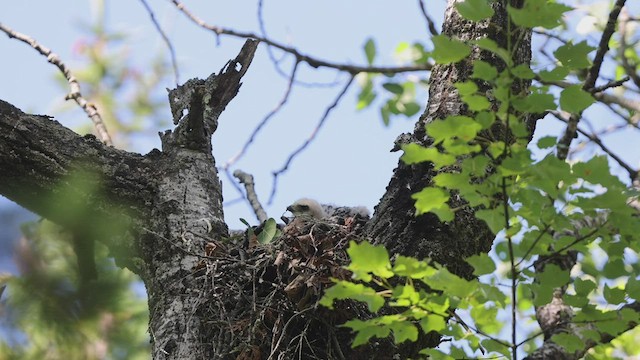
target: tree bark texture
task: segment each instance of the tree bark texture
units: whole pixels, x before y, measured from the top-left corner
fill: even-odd
[[[84,241],[100,240],[107,245],[119,265],[128,267],[140,276],[146,285],[149,297],[150,321],[149,328],[154,359],[203,359],[216,357],[216,346],[203,335],[203,328],[212,326],[203,319],[201,283],[195,280],[199,263],[205,255],[205,247],[218,243],[229,234],[223,219],[221,184],[217,176],[211,146],[211,137],[217,126],[218,117],[238,91],[241,79],[250,64],[257,45],[257,41],[249,40],[236,59],[229,62],[220,73],[205,80],[191,80],[168,94],[176,128],[161,135],[163,151],[154,150],[145,156],[115,149],[104,145],[91,136],[81,137],[47,116],[29,115],[0,100],[0,193],[36,213],[72,230],[81,228]]]

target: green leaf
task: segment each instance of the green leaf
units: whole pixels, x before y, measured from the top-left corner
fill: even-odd
[[[588,297],[574,295],[570,295],[564,294],[563,299],[567,305],[574,307],[580,307],[580,308],[588,305],[589,301]]]
[[[503,326],[502,322],[498,320],[498,309],[494,306],[476,305],[471,308],[471,315],[475,323],[482,332],[489,334],[498,334]]]
[[[473,157],[463,159],[462,166],[463,170],[471,176],[484,176],[487,172],[487,168],[489,164],[490,160],[487,156],[478,155]]]
[[[528,64],[521,64],[516,66],[511,69],[511,73],[515,76],[522,79],[528,79],[528,80],[532,79],[536,76],[530,68]]]
[[[491,51],[500,57],[508,66],[512,65],[513,61],[509,53],[506,49],[502,48],[494,41],[488,38],[482,38],[475,41],[475,44],[483,50]]]
[[[474,21],[476,22],[493,16],[494,11],[486,0],[465,0],[464,2],[460,2],[456,4],[456,8],[462,17],[468,20]]]
[[[506,359],[511,358],[510,348],[506,346],[501,342],[496,341],[496,340],[489,339],[485,339],[481,341],[482,347],[486,350],[484,351],[495,352],[502,354]]]
[[[593,281],[589,279],[585,280],[578,278],[577,277],[574,281],[574,287],[577,295],[579,295],[586,298],[591,292],[597,288],[597,285]]]
[[[446,323],[443,317],[438,315],[433,315],[433,314],[425,317],[420,320],[420,325],[424,332],[428,333],[432,331],[439,332],[446,327]]]
[[[580,85],[574,85],[564,89],[561,93],[560,98],[560,105],[562,109],[570,113],[576,114],[580,113],[588,107],[595,102],[594,98],[587,92],[581,89]]]
[[[559,47],[554,53],[555,57],[565,66],[572,69],[584,69],[590,67],[591,63],[588,54],[596,49],[588,45],[586,41],[583,41],[575,45],[571,41]]]
[[[486,274],[492,273],[497,269],[494,262],[489,255],[485,253],[481,253],[467,258],[466,261],[474,267],[474,275],[478,276]]]
[[[393,322],[390,326],[393,332],[395,344],[399,344],[408,341],[415,342],[418,337],[418,331],[417,327],[408,321],[401,321],[397,322]]]
[[[625,301],[625,292],[623,289],[617,288],[611,288],[606,284],[605,284],[603,292],[604,297],[606,301],[610,304],[619,304]]]
[[[356,105],[356,110],[361,110],[369,106],[376,97],[376,94],[374,90],[373,83],[370,76],[367,74],[365,82],[358,96],[358,101]]]
[[[548,110],[554,109],[556,108],[555,99],[552,94],[544,93],[533,93],[524,97],[520,97],[513,100],[513,104],[515,109],[522,112],[529,113],[542,113]]]
[[[258,236],[258,242],[261,244],[267,244],[271,242],[275,238],[278,231],[277,224],[273,218],[269,218],[265,223],[262,231]]]
[[[557,142],[557,138],[554,136],[547,136],[539,139],[537,143],[538,148],[543,149],[551,148],[551,147],[555,146]]]
[[[389,278],[395,275],[391,271],[391,266],[387,250],[382,245],[375,246],[365,241],[360,243],[351,241],[347,252],[352,262],[346,268],[353,272],[354,279],[361,280],[368,282],[372,280],[371,274],[384,278]]]
[[[616,320],[602,321],[598,321],[594,323],[595,327],[600,331],[611,335],[615,337],[619,334],[627,330],[628,324],[626,320],[622,320],[614,319]]]
[[[456,359],[456,357],[448,355],[443,351],[436,349],[430,348],[426,348],[428,349],[423,349],[418,352],[422,355],[427,355],[428,359],[439,360],[452,360]]]
[[[381,338],[386,338],[390,333],[391,329],[387,326],[380,326],[376,324],[372,324],[372,320],[366,321],[355,319],[347,322],[341,326],[348,327],[357,332],[357,334],[352,344],[352,348],[368,343],[370,339],[374,337]]]
[[[419,215],[430,212],[434,212],[443,221],[449,221],[453,220],[453,213],[446,202],[449,200],[449,193],[441,188],[426,187],[419,192],[411,195],[412,199],[416,200],[415,206],[416,208],[416,215]]]
[[[471,118],[466,116],[450,116],[442,120],[435,120],[427,125],[426,129],[429,135],[438,143],[446,139],[456,137],[465,141],[470,141],[474,139],[479,131],[483,127]]]
[[[494,123],[496,119],[495,114],[494,112],[482,111],[483,112],[478,112],[475,116],[475,120],[480,124],[482,129],[487,129],[491,127]]]
[[[539,283],[543,286],[551,288],[556,288],[561,287],[565,285],[569,282],[570,278],[569,271],[563,270],[558,266],[554,264],[547,264],[543,272],[538,274]]]
[[[496,234],[506,227],[504,213],[501,209],[495,208],[497,209],[481,209],[476,211],[476,216],[477,218],[485,221],[493,233]]]
[[[372,65],[376,55],[376,46],[374,40],[370,37],[366,42],[364,46],[364,49],[368,64]]]
[[[579,177],[593,184],[600,184],[606,187],[616,186],[624,186],[616,176],[612,175],[606,155],[601,156],[594,156],[586,162],[581,162],[575,163],[572,167],[573,172]]]
[[[493,80],[497,75],[497,71],[495,67],[490,64],[486,62],[481,60],[476,60],[474,64],[472,77],[475,78],[487,81]]]
[[[411,101],[412,102],[403,103],[403,105],[404,109],[402,113],[406,116],[409,117],[413,116],[418,113],[421,109],[420,105],[415,102]]]
[[[473,293],[478,288],[478,282],[475,280],[469,281],[459,277],[457,275],[450,273],[446,268],[442,267],[433,275],[422,280],[433,289],[444,291],[448,296],[455,296],[462,299]]]
[[[569,184],[573,184],[576,180],[575,176],[571,172],[570,166],[564,161],[559,160],[554,154],[549,154],[542,160],[532,166],[527,166],[528,173],[530,174],[530,185],[535,187],[545,192],[551,196],[556,198],[560,196],[561,190],[558,186],[560,183]]]
[[[318,303],[333,310],[333,304],[334,300],[354,299],[354,300],[366,303],[370,312],[377,312],[384,304],[384,298],[378,294],[373,289],[362,284],[357,284],[346,281],[339,281],[331,287],[326,290],[325,293]]]
[[[519,175],[524,173],[528,170],[530,170],[530,166],[531,162],[530,157],[530,153],[527,151],[522,151],[518,152],[512,152],[511,156],[506,158],[498,168],[499,174],[503,176]]]
[[[477,95],[465,95],[467,96],[462,96],[462,100],[467,104],[470,110],[476,112],[488,109],[491,107],[491,103],[489,101],[485,96]]]
[[[404,91],[404,87],[403,89],[402,85],[396,83],[392,83],[388,82],[383,84],[383,88],[392,93],[398,95],[402,94]]]
[[[579,350],[584,349],[585,345],[583,341],[577,336],[572,334],[564,333],[560,333],[552,336],[551,340],[557,344],[561,346],[569,353],[573,353]]]
[[[602,275],[609,279],[613,279],[627,275],[628,275],[628,271],[626,269],[623,260],[619,258],[613,259],[610,258],[605,264],[602,270]]]
[[[457,62],[467,57],[471,52],[471,48],[464,43],[458,40],[450,38],[444,35],[433,36],[432,40],[434,45],[434,49],[432,55],[435,61],[440,64],[448,64]]]
[[[454,85],[458,91],[459,95],[469,95],[474,94],[478,91],[478,87],[474,82],[470,81],[465,81],[463,82],[456,82]]]
[[[456,160],[455,156],[448,154],[441,153],[437,148],[433,147],[427,148],[414,143],[410,143],[402,146],[404,153],[401,160],[407,164],[414,164],[429,161],[433,162],[435,168],[438,169],[442,167],[454,164]]]
[[[544,81],[552,82],[564,80],[570,73],[570,69],[565,67],[559,66],[549,71],[545,70],[539,72],[540,78]]]
[[[414,286],[409,283],[405,285],[399,285],[394,288],[392,292],[392,299],[395,299],[395,302],[391,303],[391,306],[409,307],[418,303],[420,299],[420,294],[416,290]]]
[[[452,189],[458,189],[466,187],[469,185],[470,179],[466,174],[458,173],[447,173],[443,172],[436,175],[433,179],[434,183],[438,186],[443,188]]]
[[[531,28],[539,26],[543,27],[547,29],[552,29],[561,24],[562,17],[564,13],[573,9],[567,6],[545,0],[528,0],[524,2],[524,6],[520,9],[509,6],[507,9],[514,23],[520,26]]]
[[[383,125],[388,126],[390,122],[390,117],[391,113],[389,109],[389,105],[387,104],[386,104],[380,108],[381,116],[383,121]]]
[[[410,277],[416,279],[422,278],[426,276],[430,276],[434,274],[437,270],[426,262],[424,261],[420,261],[412,257],[407,257],[400,255],[398,255],[394,263],[393,272],[398,276]]]
[[[628,295],[633,299],[637,301],[640,300],[640,281],[636,278],[632,276],[628,279],[625,289]]]

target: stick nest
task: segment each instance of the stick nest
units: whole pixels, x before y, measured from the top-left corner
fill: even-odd
[[[197,270],[203,284],[203,304],[199,316],[211,317],[202,332],[214,348],[214,353],[225,359],[257,360],[262,359],[361,359],[388,358],[381,349],[392,345],[387,340],[354,349],[350,348],[352,337],[350,330],[338,326],[353,318],[365,319],[373,317],[362,303],[341,300],[332,311],[317,304],[325,289],[332,284],[331,278],[348,279],[351,274],[342,267],[348,263],[346,248],[350,240],[360,240],[365,220],[357,217],[344,219],[338,223],[333,221],[320,221],[296,218],[282,230],[282,235],[270,244],[258,246],[254,239],[246,239],[243,244],[221,246],[210,243],[207,247],[207,259],[203,260]]]

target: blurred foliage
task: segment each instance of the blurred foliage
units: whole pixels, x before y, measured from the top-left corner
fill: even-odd
[[[2,299],[0,306],[0,359],[148,359],[150,351],[149,336],[147,332],[148,312],[144,286],[136,275],[115,265],[104,246],[96,241],[95,254],[98,276],[97,280],[85,281],[78,266],[78,256],[95,256],[91,254],[75,254],[71,232],[45,220],[23,224],[23,234],[13,255],[19,271],[18,275],[0,274],[0,284]],[[128,33],[108,30],[103,0],[93,0],[94,19],[91,23],[80,25],[85,33],[74,45],[74,53],[82,60],[82,67],[74,66],[74,73],[80,82],[83,95],[97,107],[110,133],[120,148],[133,143],[132,136],[149,135],[157,138],[157,129],[166,122],[168,110],[165,92],[160,85],[167,82],[171,69],[160,55],[150,58],[144,69],[137,69],[133,63],[127,45]],[[73,201],[81,193],[90,193],[96,199],[100,192],[100,180],[80,172],[66,179],[48,200],[53,203],[65,202],[68,206],[64,216],[67,220],[73,219],[84,235],[91,238],[122,230],[112,219],[103,226],[82,227],[85,216],[84,206]],[[82,125],[75,129],[80,133],[89,133],[93,130],[91,122],[82,120]],[[68,84],[60,74],[56,79],[63,91],[68,91]],[[61,105],[63,110],[75,110],[76,105],[68,102]]]
[[[145,299],[140,295],[144,288],[138,277],[129,271],[118,268],[107,256],[107,249],[99,244],[95,247],[99,279],[82,284],[75,253],[72,246],[69,233],[53,223],[43,220],[22,225],[24,236],[20,239],[15,256],[20,274],[6,279],[7,295],[1,309],[5,324],[3,338],[0,342],[0,359],[147,359],[149,352],[149,341],[145,326],[148,322],[148,311]]]
[[[103,0],[92,0],[96,19],[90,24],[80,25],[87,32],[73,44],[74,54],[81,59],[83,65],[74,66],[74,73],[81,85],[81,91],[85,98],[96,106],[111,136],[119,147],[126,147],[133,143],[132,136],[147,135],[157,139],[157,129],[169,124],[169,107],[165,90],[161,84],[171,83],[171,66],[167,62],[163,52],[159,49],[158,54],[143,60],[143,64],[137,65],[133,63],[132,50],[128,44],[130,37],[128,33],[123,31],[113,31],[106,26],[106,16]],[[87,121],[83,121],[75,130],[82,134],[93,132],[93,124]],[[57,74],[56,79],[62,89],[68,90],[68,82],[61,74]],[[77,105],[71,102],[64,102],[60,108],[64,110],[77,110]]]
[[[393,75],[370,73],[362,73],[357,76],[357,81],[360,87],[360,91],[357,98],[356,110],[362,110],[374,104],[379,92],[386,98],[380,105],[380,113],[384,125],[389,125],[392,117],[401,115],[410,118],[419,113],[423,106],[424,101],[421,99],[426,99],[427,80],[416,75],[409,74],[399,75]],[[429,57],[422,44],[416,43],[412,45],[402,41],[394,53],[400,65],[417,65],[426,63]],[[365,55],[369,66],[374,63],[377,53],[374,39],[368,39],[364,46]]]

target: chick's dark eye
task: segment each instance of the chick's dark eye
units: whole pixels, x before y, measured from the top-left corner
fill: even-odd
[[[307,205],[300,205],[300,209],[303,210],[308,210],[309,208],[309,206]]]

